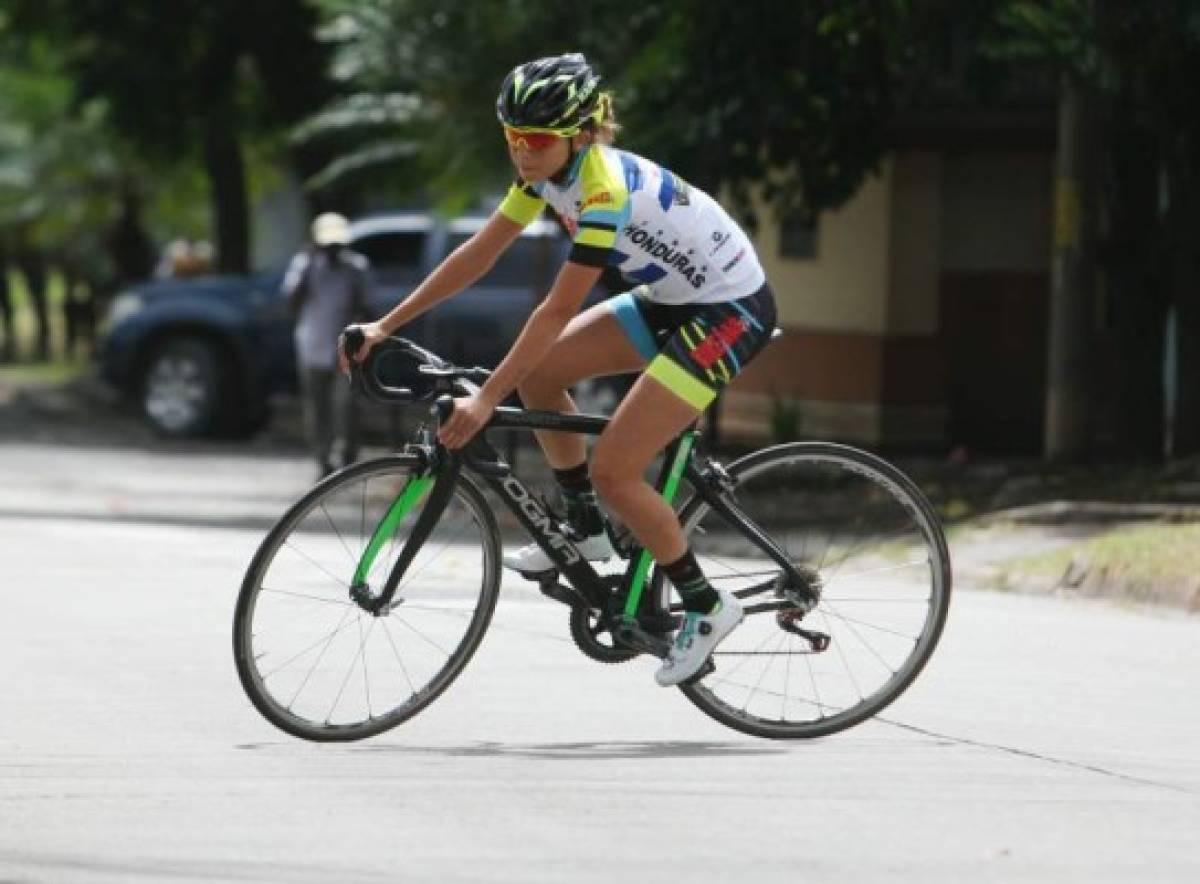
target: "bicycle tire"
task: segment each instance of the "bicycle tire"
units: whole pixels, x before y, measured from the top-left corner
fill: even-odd
[[[741,458],[727,467],[736,495],[753,479],[761,481],[764,488],[788,488],[783,466],[803,462],[830,466],[831,486],[842,484],[844,496],[867,500],[885,491],[901,510],[910,514],[928,555],[929,609],[911,649],[887,680],[868,695],[861,695],[852,705],[809,720],[788,720],[783,712],[778,719],[748,712],[749,699],[743,709],[719,696],[714,686],[720,684],[723,655],[730,639],[716,650],[717,670],[700,681],[680,687],[687,698],[710,717],[731,728],[754,736],[782,739],[815,738],[835,733],[870,719],[897,699],[911,684],[927,663],[944,629],[950,601],[952,576],[948,547],[936,512],[919,488],[898,469],[875,455],[848,446],[830,443],[793,443],[764,449]],[[862,636],[869,624],[856,628],[861,621],[837,611],[822,610],[829,593],[829,585],[819,606],[801,622],[808,624],[823,617],[832,630],[839,622],[850,627],[844,644],[868,643]],[[686,534],[695,538],[696,529],[711,511],[700,495],[694,495],[680,508],[680,519]],[[815,698],[807,697],[800,708],[816,707],[818,713],[825,711],[811,660],[818,652],[797,654],[790,650],[776,653],[787,658],[789,682],[792,656],[805,656]],[[654,574],[654,589],[662,600],[669,601],[669,583],[658,573]],[[760,526],[770,520],[753,511],[747,500],[738,501]],[[880,608],[913,600],[898,596],[881,600]],[[837,573],[854,553],[846,552],[834,570],[834,579],[846,580]],[[856,682],[844,652],[839,648],[850,682]],[[793,558],[793,550],[788,548],[789,558],[811,567],[816,562]],[[857,479],[863,489],[852,494],[844,486],[854,486]],[[786,711],[790,698],[785,693],[778,704]],[[770,652],[744,652],[744,656],[770,656]],[[900,568],[921,564],[913,560],[895,567]],[[830,532],[827,547],[832,549],[834,534]],[[842,508],[851,509],[853,501],[845,501]],[[745,624],[762,615],[747,616]],[[763,478],[773,471],[777,478]]]
[[[293,736],[320,742],[357,740],[380,734],[415,716],[442,694],[459,675],[480,644],[493,615],[499,589],[499,531],[492,511],[481,492],[467,476],[459,476],[450,505],[457,518],[470,517],[479,531],[481,585],[472,611],[431,608],[424,610],[450,614],[453,621],[470,616],[460,640],[437,671],[419,688],[413,683],[387,622],[382,629],[413,691],[405,702],[376,717],[372,711],[365,639],[359,649],[369,711],[366,720],[348,723],[317,722],[298,715],[267,686],[267,676],[259,669],[255,643],[255,615],[264,594],[264,580],[294,531],[298,535],[310,516],[321,510],[332,525],[335,521],[328,511],[341,494],[361,480],[363,507],[361,534],[369,532],[377,520],[365,518],[370,481],[387,477],[385,501],[394,499],[395,490],[414,472],[420,461],[410,455],[393,455],[356,464],[323,480],[288,510],[261,543],[244,577],[235,611],[233,633],[234,656],[241,685],[256,708],[269,722]],[[403,602],[384,618],[374,618],[353,603],[283,591],[283,595],[343,605],[343,619],[353,615],[362,633],[363,621],[391,621],[398,611],[407,613]],[[347,595],[353,571],[354,556],[334,524],[334,532],[347,552],[348,567],[333,574],[321,567],[327,576],[343,582]],[[415,560],[401,586],[401,595],[420,562]],[[418,505],[396,532],[402,534],[420,509]],[[344,629],[339,622],[328,642]],[[272,588],[265,591],[279,594],[282,590]],[[375,625],[368,625],[368,640]],[[392,551],[401,545],[393,540]],[[407,628],[421,635],[410,623]],[[440,525],[450,513],[449,507]]]

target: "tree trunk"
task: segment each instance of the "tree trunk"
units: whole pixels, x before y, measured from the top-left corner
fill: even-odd
[[[1105,238],[1104,261],[1110,299],[1110,327],[1116,344],[1108,376],[1117,380],[1111,410],[1120,456],[1140,459],[1161,460],[1164,454],[1164,355],[1166,308],[1164,265],[1167,252],[1162,241],[1162,225],[1158,207],[1158,188],[1161,157],[1155,137],[1144,124],[1137,122],[1129,102],[1117,104],[1107,144],[1108,182],[1106,201],[1111,225]]]
[[[205,120],[205,162],[211,188],[211,195],[216,232],[217,267],[220,272],[244,274],[249,272],[249,256],[250,252],[247,193],[243,158],[239,142],[222,114],[214,113]]]
[[[1089,167],[1089,90],[1068,72],[1061,81],[1055,190],[1055,218],[1048,336],[1047,391],[1044,448],[1048,460],[1076,460],[1089,451],[1090,341],[1092,330],[1094,273],[1094,178]]]
[[[1166,220],[1167,228],[1165,237],[1171,248],[1169,285],[1171,299],[1176,311],[1176,403],[1170,449],[1171,456],[1191,455],[1200,452],[1200,256],[1194,243],[1200,226],[1200,189],[1194,176],[1189,175],[1182,163],[1176,163],[1169,175],[1169,207]]]

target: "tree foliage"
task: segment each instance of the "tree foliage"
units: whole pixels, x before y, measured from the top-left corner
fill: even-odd
[[[927,2],[917,11],[909,0],[843,0],[801,4],[752,0],[732,5],[694,0],[614,0],[594,9],[564,0],[528,4],[514,0],[494,0],[448,5],[431,0],[327,0],[328,36],[340,46],[334,69],[345,96],[297,133],[301,139],[337,138],[354,146],[312,183],[318,187],[346,174],[390,180],[396,187],[423,188],[447,205],[462,207],[485,186],[495,187],[511,174],[496,129],[493,101],[498,85],[511,66],[535,56],[578,50],[587,53],[617,96],[618,114],[624,123],[623,144],[656,158],[709,190],[728,185],[745,206],[750,189],[763,184],[765,196],[782,211],[814,212],[846,201],[885,152],[893,111],[910,96],[932,51],[929,23],[938,22],[937,35],[958,21],[971,21],[980,3]],[[952,7],[969,9],[957,18],[940,14]]]
[[[1107,365],[1097,365],[1115,375],[1111,386],[1097,385],[1092,397],[1099,424],[1111,427],[1119,453],[1157,459],[1163,453],[1163,368],[1166,316],[1173,309],[1178,323],[1177,406],[1173,449],[1178,453],[1200,451],[1200,263],[1195,245],[1200,223],[1200,91],[1200,4],[1194,0],[1163,0],[1134,4],[1111,0],[1011,0],[1001,6],[987,52],[1013,61],[1049,61],[1074,81],[1089,105],[1093,203],[1098,220],[1098,271],[1104,283],[1098,313],[1109,318],[1096,343],[1112,352]]]
[[[177,0],[168,5],[145,0],[110,3],[105,0],[10,0],[13,30],[52,42],[73,85],[73,100],[78,107],[102,99],[111,125],[143,155],[162,160],[187,156],[207,169],[216,222],[219,258],[225,269],[245,270],[248,262],[248,220],[243,148],[245,139],[267,137],[296,120],[324,100],[326,52],[315,36],[317,10],[300,0]]]

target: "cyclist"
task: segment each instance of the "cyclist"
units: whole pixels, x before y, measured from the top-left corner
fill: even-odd
[[[595,491],[649,550],[678,591],[686,613],[656,680],[666,687],[695,676],[718,643],[742,621],[743,609],[732,592],[715,590],[699,567],[673,510],[643,478],[650,461],[680,432],[691,424],[769,339],[776,319],[773,296],[749,238],[710,196],[645,158],[611,147],[617,129],[611,94],[599,90],[600,80],[582,54],[574,53],[519,64],[505,78],[495,106],[518,178],[503,201],[480,230],[448,256],[403,302],[377,322],[362,326],[366,341],[354,358],[360,362],[376,344],[431,307],[474,283],[548,204],[573,236],[572,248],[547,297],[535,308],[512,348],[477,395],[457,399],[452,417],[441,426],[439,441],[451,448],[461,447],[487,423],[496,405],[515,389],[528,408],[575,412],[567,390],[582,379],[644,370],[595,444],[590,473],[583,436],[540,430],[537,435],[567,502],[568,527],[582,554],[597,562],[613,555]],[[580,308],[606,265],[614,265],[638,287],[580,313]],[[534,544],[504,558],[505,565],[527,575],[551,568],[551,560]]]

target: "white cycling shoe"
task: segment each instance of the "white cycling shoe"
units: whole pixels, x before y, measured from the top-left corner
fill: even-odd
[[[552,569],[557,566],[537,544],[529,544],[513,552],[505,553],[502,558],[503,565],[507,568],[525,574],[538,574]],[[606,561],[616,554],[606,531],[581,540],[572,539],[576,548],[588,561],[599,562]]]
[[[707,614],[686,612],[671,649],[655,677],[657,684],[665,687],[677,685],[695,676],[702,668],[718,644],[740,624],[744,617],[744,610],[738,598],[728,591],[717,591],[721,601],[715,610]]]

